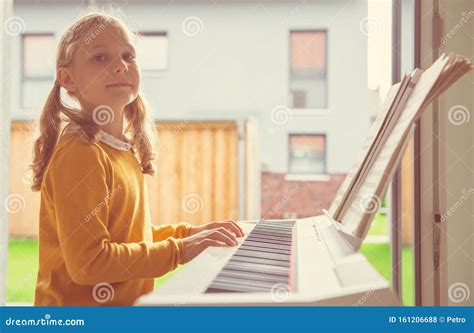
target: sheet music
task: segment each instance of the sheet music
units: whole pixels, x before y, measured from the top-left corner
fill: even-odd
[[[369,134],[365,140],[361,150],[354,164],[346,176],[337,193],[328,211],[333,218],[333,219],[337,220],[335,214],[338,207],[341,203],[344,196],[353,181],[354,176],[358,173],[359,169],[375,139],[390,107],[394,101],[397,93],[402,83],[397,83],[390,88],[384,101],[381,108],[382,112],[377,116],[369,131]]]
[[[345,214],[349,208],[352,201],[368,171],[374,160],[374,156],[377,156],[382,146],[398,120],[408,97],[419,79],[422,71],[417,69],[410,75],[405,75],[398,88],[392,101],[388,106],[373,138],[370,142],[370,147],[363,152],[362,157],[362,162],[350,179],[343,191],[336,208],[332,216],[336,221],[342,221]]]
[[[372,219],[377,210],[380,205],[383,193],[388,185],[391,175],[395,168],[395,163],[400,160],[403,152],[403,145],[407,144],[412,125],[419,112],[421,107],[440,76],[442,71],[450,57],[440,57],[432,66],[423,73],[407,101],[400,117],[396,125],[390,133],[389,136],[363,180],[361,187],[353,195],[353,199],[346,213],[342,218],[342,222],[356,237],[364,237]]]
[[[349,188],[344,200],[338,210],[337,215],[338,220],[342,221],[356,194],[375,160],[383,146],[388,139],[388,137],[394,129],[406,103],[408,98],[413,90],[420,77],[422,71],[418,69],[413,72],[411,76],[405,76],[402,82],[402,88],[398,91],[395,103],[393,104],[384,120],[380,130],[365,158],[359,171],[359,173],[353,181],[353,185]]]
[[[351,231],[353,235],[360,238],[364,237],[374,216],[381,204],[382,197],[388,185],[394,171],[403,154],[414,129],[410,129],[412,125],[409,123],[408,131],[404,132],[399,130],[392,135],[371,169],[359,190],[356,194],[352,203],[343,220],[343,224]]]

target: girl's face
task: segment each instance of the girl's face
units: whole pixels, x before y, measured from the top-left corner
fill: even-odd
[[[140,73],[135,58],[136,53],[131,41],[120,29],[110,24],[104,24],[93,29],[80,43],[73,57],[72,64],[61,75],[59,71],[58,76],[63,86],[77,98],[83,108],[90,110],[100,105],[105,105],[115,110],[120,110],[125,106],[135,100],[138,95],[140,79]]]

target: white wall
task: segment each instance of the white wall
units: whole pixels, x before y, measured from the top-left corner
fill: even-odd
[[[289,132],[302,133],[325,133],[327,137],[328,173],[346,173],[351,166],[369,126],[369,115],[367,85],[367,37],[361,32],[360,23],[367,14],[367,4],[364,0],[348,1],[323,0],[319,1],[268,1],[258,4],[252,1],[233,1],[211,5],[196,1],[176,1],[168,6],[168,2],[129,2],[123,9],[131,21],[142,31],[167,31],[169,38],[169,70],[153,77],[144,79],[144,93],[155,109],[155,116],[159,119],[176,119],[202,117],[240,116],[253,115],[260,121],[262,162],[275,172],[286,172],[288,163],[287,138]],[[271,119],[271,110],[278,105],[289,105],[289,29],[328,29],[328,111],[301,116],[293,112],[291,121],[278,127]],[[26,32],[53,32],[59,36],[64,26],[78,16],[80,2],[74,2],[70,5],[59,5],[46,1],[39,2],[22,0],[16,3],[15,14],[23,18],[26,24]],[[203,21],[203,31],[192,38],[182,32],[182,21],[189,16],[197,16]],[[12,56],[19,60],[19,42]],[[18,90],[12,101],[19,103]]]

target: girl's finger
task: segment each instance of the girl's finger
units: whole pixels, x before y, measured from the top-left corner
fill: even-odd
[[[225,221],[224,223],[223,221],[223,226],[228,230],[232,232],[237,236],[235,237],[241,237],[243,236],[243,232],[240,229],[233,221]]]
[[[229,245],[237,245],[237,240],[236,240],[234,235],[225,229],[223,228],[218,228],[220,229],[215,229],[211,232],[207,238],[212,238],[210,239],[218,240],[224,242]]]
[[[201,243],[203,247],[203,250],[210,246],[227,246],[227,244],[218,240],[210,239],[208,238],[203,240],[199,243]]]
[[[243,229],[234,221],[232,220],[230,221],[233,226],[239,231],[240,237],[243,237],[244,236],[244,232]]]

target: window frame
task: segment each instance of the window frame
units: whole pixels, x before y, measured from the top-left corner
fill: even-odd
[[[154,37],[158,36],[165,37],[167,38],[168,42],[168,47],[166,51],[166,68],[164,69],[147,69],[140,66],[140,69],[142,73],[145,77],[151,77],[158,76],[161,74],[167,73],[168,72],[170,67],[169,46],[169,35],[167,31],[163,30],[159,30],[155,31],[140,31],[138,34],[139,38]]]
[[[33,107],[24,105],[25,90],[24,87],[26,82],[44,82],[53,81],[55,77],[54,73],[55,69],[53,64],[53,70],[50,76],[26,76],[25,73],[24,61],[25,51],[25,37],[40,36],[45,36],[51,37],[55,40],[55,36],[54,32],[36,32],[32,33],[22,33],[20,36],[20,83],[19,104],[21,109],[27,109],[29,110],[37,108]],[[41,104],[38,108],[42,108]]]
[[[306,133],[296,132],[289,132],[287,136],[287,146],[288,150],[287,159],[287,172],[286,176],[287,180],[315,180],[324,181],[329,180],[327,166],[327,141],[328,137],[327,133],[321,132],[310,132]],[[314,172],[310,173],[298,172],[292,172],[290,169],[291,154],[290,141],[291,136],[324,136],[324,173],[318,173]]]
[[[309,115],[326,114],[330,111],[329,92],[329,58],[328,54],[329,44],[329,28],[303,28],[299,29],[297,28],[295,29],[290,29],[288,35],[288,60],[288,88],[287,90],[289,99],[288,104],[293,114],[298,115]],[[291,87],[291,68],[292,70],[291,57],[292,51],[291,34],[294,32],[324,32],[325,36],[325,67],[326,71],[325,88],[325,103],[324,107],[315,107],[297,108],[293,107],[292,92]]]

